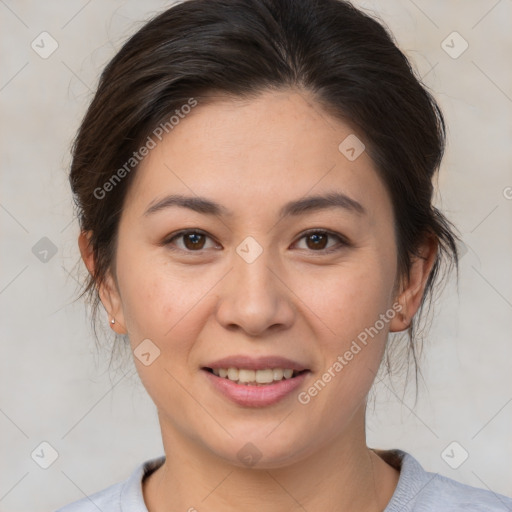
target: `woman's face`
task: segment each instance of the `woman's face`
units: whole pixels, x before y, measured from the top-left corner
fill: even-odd
[[[279,467],[327,448],[341,436],[361,439],[366,397],[380,363],[388,331],[400,317],[392,290],[396,276],[396,252],[391,201],[368,155],[349,126],[329,116],[308,94],[291,92],[266,92],[254,100],[245,101],[221,98],[207,105],[199,104],[143,159],[130,189],[120,223],[116,262],[117,291],[111,295],[110,312],[129,335],[141,380],[158,408],[164,442],[179,439],[240,466],[258,458],[260,467]],[[266,381],[283,377],[272,384],[246,385],[215,375],[206,368],[243,369],[239,379]],[[187,197],[189,207],[174,202],[146,212],[169,195]],[[280,369],[308,370],[287,380]],[[240,356],[238,362],[220,360]],[[182,230],[196,232],[184,237]],[[263,358],[287,358],[281,361]]]

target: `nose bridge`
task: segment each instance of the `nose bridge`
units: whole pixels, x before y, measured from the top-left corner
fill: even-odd
[[[248,306],[253,301],[262,301],[266,304],[261,303],[257,306],[262,310],[265,304],[268,308],[271,303],[275,302],[277,290],[274,276],[271,270],[272,262],[272,256],[271,251],[267,246],[265,248],[252,237],[247,237],[236,249],[236,253],[233,257],[234,273],[234,292],[237,296],[238,301],[245,302]]]
[[[250,247],[246,253],[243,252],[243,246],[237,248],[237,253],[234,259],[235,284],[238,283],[241,293],[245,287],[246,293],[256,295],[262,293],[266,294],[274,291],[269,289],[274,285],[271,278],[273,274],[270,268],[272,264],[269,249],[258,251],[255,247]]]
[[[248,333],[253,335],[260,334],[268,328],[277,324],[284,326],[289,326],[293,319],[293,308],[285,287],[275,275],[275,257],[272,251],[259,243],[252,237],[247,237],[236,248],[236,252],[233,256],[232,270],[229,274],[217,312],[219,321],[226,327],[236,325]]]

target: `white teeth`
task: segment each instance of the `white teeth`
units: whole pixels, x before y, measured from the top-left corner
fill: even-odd
[[[253,370],[240,369],[239,371],[238,369],[238,378],[239,382],[243,383],[254,382],[255,380],[256,372]]]
[[[293,370],[289,369],[285,369],[284,372],[284,378],[287,379],[291,378],[293,373]]]
[[[272,369],[266,369],[264,370],[259,370],[255,372],[255,381],[258,383],[262,384],[269,383],[273,382],[274,378],[273,371]]]
[[[283,379],[284,374],[284,370],[280,369],[273,369],[273,379],[278,381]]]
[[[223,378],[227,378],[232,381],[242,384],[269,384],[273,382],[292,378],[294,371],[293,369],[272,368],[260,370],[240,369],[231,367],[233,368],[220,368],[212,370],[215,375]]]

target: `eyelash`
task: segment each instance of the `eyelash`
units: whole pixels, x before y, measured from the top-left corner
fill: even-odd
[[[331,238],[337,238],[339,243],[327,249],[316,250],[311,250],[305,249],[309,252],[323,254],[329,254],[335,252],[351,245],[347,239],[341,235],[334,232],[323,229],[315,229],[313,228],[301,234],[297,241],[299,241],[312,234],[328,235]],[[172,243],[174,240],[189,234],[200,234],[212,239],[207,233],[199,229],[189,229],[187,230],[183,230],[173,234],[163,242],[163,245],[168,246],[170,250],[188,253],[194,253],[201,254],[208,249],[195,250],[191,250],[172,247]]]

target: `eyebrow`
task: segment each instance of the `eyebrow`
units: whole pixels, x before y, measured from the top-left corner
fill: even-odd
[[[324,195],[320,195],[310,196],[286,203],[279,211],[279,219],[288,215],[296,216],[309,212],[335,208],[339,208],[356,215],[362,216],[367,214],[366,209],[359,202],[340,192],[332,192]],[[234,213],[222,205],[205,197],[174,194],[175,195],[169,195],[157,201],[153,201],[145,211],[143,216],[148,216],[162,210],[176,206],[190,209],[202,214],[231,217]]]

